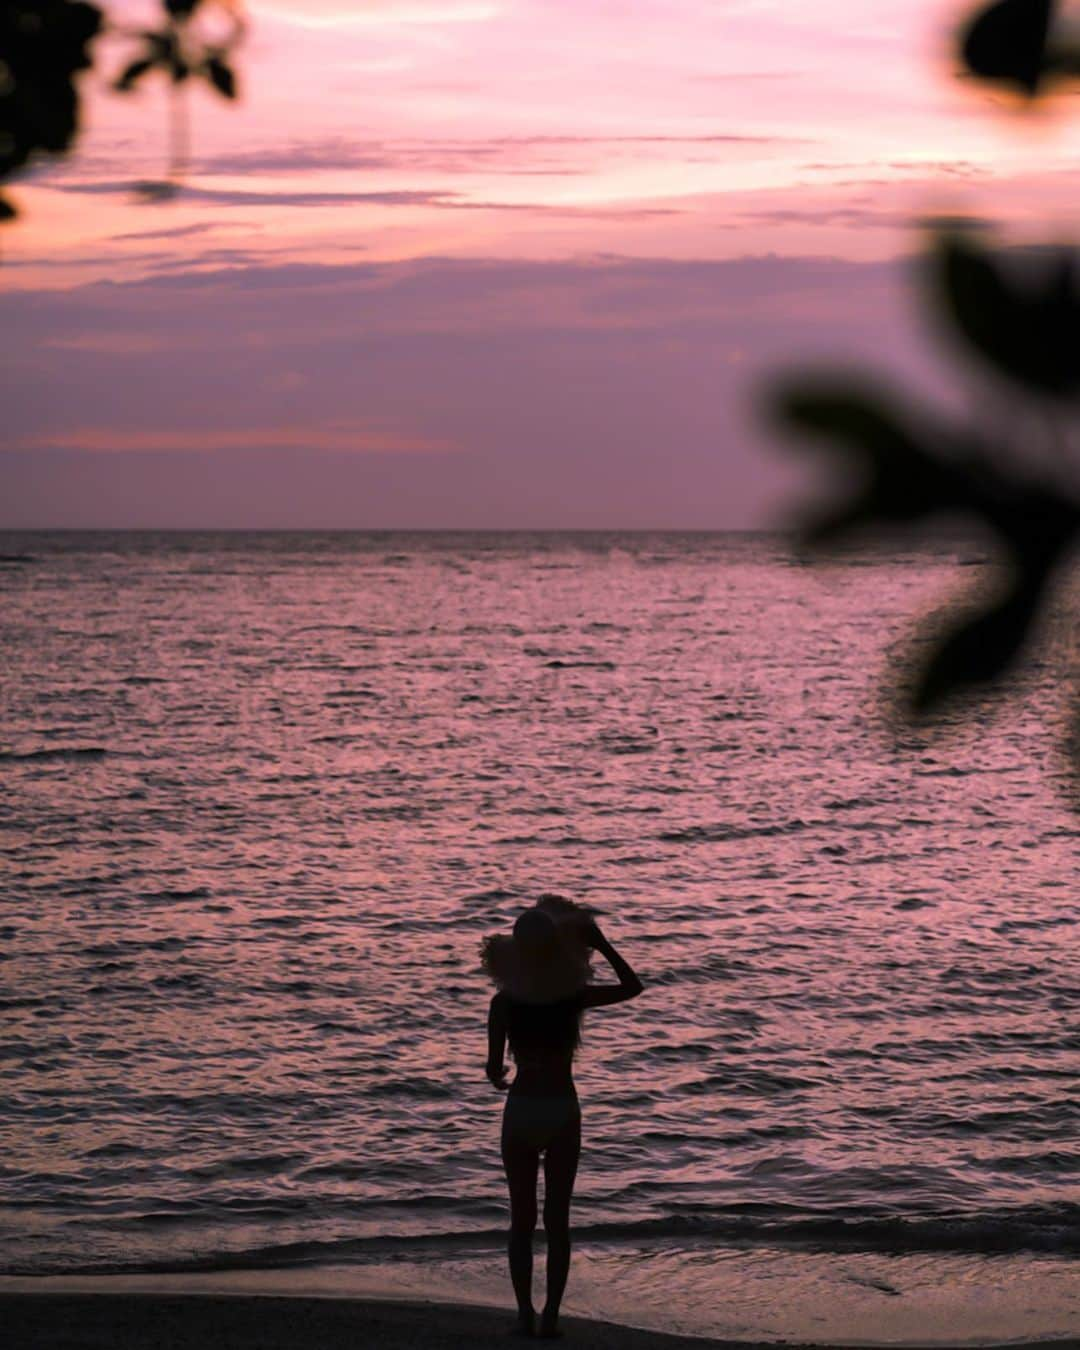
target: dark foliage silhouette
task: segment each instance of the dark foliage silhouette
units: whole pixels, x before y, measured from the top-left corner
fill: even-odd
[[[75,73],[90,66],[89,43],[101,31],[102,13],[93,5],[62,0],[38,0],[34,3],[15,0],[0,9],[0,180],[6,180],[39,153],[63,154],[70,149],[78,128],[78,95],[74,81]],[[0,195],[0,219],[10,220],[17,214],[13,204]]]
[[[1030,98],[1039,95],[1053,80],[1080,73],[1080,43],[1062,27],[1055,0],[1001,0],[977,12],[961,32],[960,53],[965,66],[975,77],[1016,87]]]
[[[903,696],[908,716],[938,712],[956,696],[999,685],[1027,652],[1055,580],[1063,574],[1080,532],[1080,506],[1075,475],[1080,384],[1080,253],[1068,245],[1009,247],[994,244],[983,231],[941,223],[933,233],[921,274],[930,310],[984,392],[987,418],[957,426],[906,391],[886,391],[879,380],[851,372],[801,372],[781,377],[766,393],[767,411],[783,431],[831,442],[850,462],[832,505],[801,523],[801,543],[810,550],[872,535],[888,525],[961,517],[977,524],[992,541],[998,562],[997,578],[980,594],[958,607],[916,646],[928,652],[913,657]],[[959,53],[969,77],[1013,87],[1025,95],[1023,106],[1050,93],[1061,79],[1080,74],[1080,39],[1063,28],[1057,5],[1048,0],[1005,0],[976,13],[959,35]],[[1073,776],[1080,775],[1076,736],[1069,737]]]
[[[172,196],[184,175],[189,154],[186,103],[182,86],[192,78],[204,80],[222,96],[234,100],[238,85],[229,58],[245,32],[239,8],[221,0],[162,0],[162,25],[154,30],[132,30],[110,23],[104,10],[83,0],[7,0],[0,10],[0,182],[5,182],[44,155],[64,155],[72,150],[80,128],[80,97],[76,76],[96,63],[102,65],[95,40],[110,38],[138,44],[138,52],[112,84],[118,92],[128,92],[152,71],[164,74],[170,83],[170,152],[167,179],[135,186],[145,198]],[[18,213],[10,199],[0,195],[0,220],[12,220]],[[201,27],[204,16],[211,25],[218,10],[216,30],[208,34]]]

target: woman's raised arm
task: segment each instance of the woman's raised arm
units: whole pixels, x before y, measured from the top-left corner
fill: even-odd
[[[618,986],[588,986],[583,992],[582,1005],[586,1008],[612,1005],[634,998],[643,991],[643,984],[628,962],[622,958],[594,922],[588,944],[607,959],[620,980]]]

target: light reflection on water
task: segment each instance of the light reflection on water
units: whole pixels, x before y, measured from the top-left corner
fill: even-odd
[[[592,900],[649,987],[634,1005],[590,1014],[578,1073],[587,1137],[574,1218],[604,1242],[703,1233],[721,1240],[861,1241],[873,1249],[1077,1249],[1076,1203],[1077,821],[1052,789],[1056,668],[1046,663],[1014,705],[947,743],[887,744],[872,704],[883,662],[920,609],[956,585],[957,553],[898,554],[811,570],[790,565],[777,541],[716,536],[399,536],[47,537],[18,541],[37,561],[4,570],[0,636],[5,650],[0,988],[7,1030],[0,1062],[0,1262],[7,1270],[173,1261],[232,1250],[262,1260],[370,1254],[363,1240],[428,1233],[498,1232],[505,1214],[496,1145],[500,1101],[483,1078],[485,993],[475,959],[479,939],[541,890]]]

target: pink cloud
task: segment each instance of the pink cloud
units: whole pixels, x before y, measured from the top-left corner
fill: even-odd
[[[823,235],[809,202],[795,200],[813,182],[830,181],[834,226],[864,185],[875,180],[908,194],[888,211],[921,213],[926,182],[951,181],[958,197],[949,210],[986,212],[963,199],[984,178],[996,189],[1033,173],[1048,183],[1056,170],[1071,168],[1080,147],[1078,126],[1049,121],[1043,135],[1026,137],[952,77],[950,36],[958,16],[953,0],[915,0],[904,6],[868,7],[857,0],[826,0],[809,8],[768,0],[709,4],[699,0],[645,0],[632,6],[605,0],[371,0],[276,0],[253,7],[252,39],[240,58],[246,94],[236,108],[197,98],[190,192],[167,209],[181,227],[199,227],[220,206],[231,221],[264,236],[259,247],[326,259],[359,241],[386,259],[434,253],[561,257],[600,248],[670,256],[730,255],[724,224],[739,227],[748,194],[788,193],[788,216],[772,215],[765,247],[784,252],[826,251],[868,256],[856,227]],[[132,101],[90,93],[89,131],[79,159],[53,184],[82,190],[79,209],[55,191],[26,188],[26,210],[57,255],[91,239],[143,233],[101,188],[161,175],[167,139],[163,90],[152,82]],[[175,234],[178,254],[196,265],[208,238]],[[1059,216],[1070,210],[1072,180],[1062,174],[1054,200]],[[138,240],[107,244],[108,266],[134,254]],[[30,234],[19,227],[6,236],[17,261]],[[898,233],[875,244],[879,256],[904,247]]]

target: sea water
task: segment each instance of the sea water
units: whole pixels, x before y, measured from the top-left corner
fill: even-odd
[[[10,1275],[325,1267],[411,1271],[426,1289],[501,1289],[506,1202],[498,1155],[500,1098],[484,1077],[487,990],[477,960],[479,941],[545,890],[590,902],[647,987],[635,1003],[588,1013],[577,1068],[585,1137],[572,1219],[579,1251],[567,1301],[596,1284],[691,1330],[743,1329],[738,1312],[694,1318],[738,1260],[745,1290],[774,1257],[870,1280],[883,1261],[1066,1273],[1080,1248],[1078,1119],[1080,828],[1058,747],[1069,688],[1075,601],[1065,594],[1020,688],[941,734],[888,725],[881,704],[926,613],[988,574],[993,561],[973,543],[882,549],[807,567],[779,536],[646,534],[123,534],[6,535],[0,541],[0,944],[0,1270]]]

